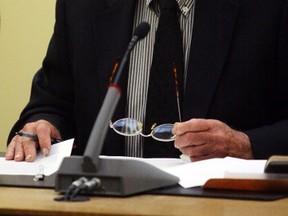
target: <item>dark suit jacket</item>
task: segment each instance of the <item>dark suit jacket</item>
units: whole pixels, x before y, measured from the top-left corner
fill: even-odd
[[[183,109],[183,120],[194,118],[211,118],[221,120],[233,128],[246,132],[250,138],[256,158],[265,158],[273,154],[288,154],[288,31],[288,0],[196,0],[195,20],[188,74]],[[135,0],[57,0],[57,6],[55,30],[49,46],[47,54],[42,67],[35,76],[32,88],[31,100],[22,113],[20,118],[12,130],[10,138],[22,127],[25,122],[43,118],[52,122],[61,131],[63,138],[75,137],[77,147],[73,153],[82,154],[94,122],[106,92],[109,78],[113,66],[116,60],[122,57],[131,38],[135,4]],[[109,130],[102,154],[118,155],[123,153],[123,138]],[[123,78],[121,82],[123,89],[123,94],[113,119],[125,117],[125,104],[127,80]],[[144,156],[162,156],[155,154],[149,153]],[[174,145],[168,145],[168,151],[172,150]],[[178,156],[175,152],[171,155]]]

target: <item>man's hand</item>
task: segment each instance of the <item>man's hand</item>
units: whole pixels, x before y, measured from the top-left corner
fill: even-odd
[[[192,119],[182,123],[175,123],[173,128],[173,132],[176,136],[174,145],[185,155],[189,156],[192,161],[197,161],[205,159],[214,158],[222,158],[228,156],[247,159],[252,159],[253,155],[250,142],[248,137],[245,133],[231,129],[231,128],[221,121],[209,119]]]
[[[46,156],[49,154],[51,147],[51,137],[61,139],[59,131],[55,128],[52,124],[45,120],[39,120],[35,122],[28,123],[23,127],[21,131],[31,134],[37,134],[38,138],[38,141],[34,141],[33,139],[16,135],[13,137],[7,148],[7,151],[5,156],[6,160],[25,161],[31,162],[36,159],[37,149],[40,149],[42,153]]]

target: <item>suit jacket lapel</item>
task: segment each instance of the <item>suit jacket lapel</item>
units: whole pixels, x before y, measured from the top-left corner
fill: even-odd
[[[92,21],[94,36],[95,45],[95,49],[97,53],[97,60],[96,58],[97,68],[102,72],[98,73],[100,83],[104,83],[108,81],[107,76],[108,78],[111,74],[113,67],[117,60],[120,60],[124,54],[127,48],[128,44],[131,39],[133,31],[133,22],[135,7],[135,1],[129,0],[92,0],[93,4],[94,11],[93,13],[94,17]],[[105,93],[107,89],[107,85],[100,85],[101,90]],[[123,87],[126,87],[124,83]]]
[[[189,119],[193,117],[205,117],[207,112],[225,62],[230,45],[233,33],[238,7],[236,0],[197,0],[196,5],[193,36],[190,55],[183,109],[183,119]],[[133,21],[136,1],[132,0],[103,0],[101,4],[96,0],[91,0],[95,9],[93,24],[96,52],[102,52],[97,54],[97,58],[98,69],[102,71],[99,78],[100,82],[106,81],[117,58],[122,57],[132,36]],[[107,89],[105,85],[102,90],[104,94]]]
[[[221,73],[223,69],[230,45],[233,33],[238,7],[237,3],[232,0],[196,0],[193,36],[191,47],[190,58],[188,70],[183,110],[184,119],[187,120],[194,117],[203,118],[206,116],[207,112]]]

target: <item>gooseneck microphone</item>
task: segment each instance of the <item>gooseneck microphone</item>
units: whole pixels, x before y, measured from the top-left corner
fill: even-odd
[[[147,36],[147,35],[150,30],[150,25],[144,21],[143,23],[139,24],[135,30],[131,40],[117,70],[116,75],[111,84],[110,84],[103,103],[93,127],[84,153],[82,167],[84,172],[93,172],[97,171],[99,160],[99,156],[101,152],[107,132],[111,118],[117,105],[121,95],[121,89],[118,85],[118,82],[121,75],[126,64],[128,58],[132,50],[138,41],[142,39]]]
[[[88,194],[99,195],[125,196],[152,190],[168,186],[175,185],[179,182],[179,178],[163,171],[145,162],[136,160],[129,160],[122,158],[104,158],[100,156],[111,118],[117,105],[121,95],[121,89],[118,82],[126,64],[128,58],[132,50],[138,41],[146,37],[150,29],[149,23],[141,23],[136,29],[116,72],[116,75],[110,84],[103,103],[94,124],[89,137],[85,151],[83,156],[72,156],[64,158],[56,176],[55,185],[55,190],[61,192],[66,192],[66,196],[55,199],[59,201],[63,200],[70,201],[74,201],[87,200],[84,195]],[[91,180],[83,181],[83,177]],[[75,182],[75,179],[81,180]]]

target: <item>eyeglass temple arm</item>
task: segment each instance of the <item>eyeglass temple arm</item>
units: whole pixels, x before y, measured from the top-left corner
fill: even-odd
[[[181,112],[180,101],[179,90],[179,86],[177,74],[177,69],[174,63],[173,66],[173,71],[175,83],[176,93],[177,106],[179,118],[179,121],[182,122],[182,117],[180,116],[182,116]]]

